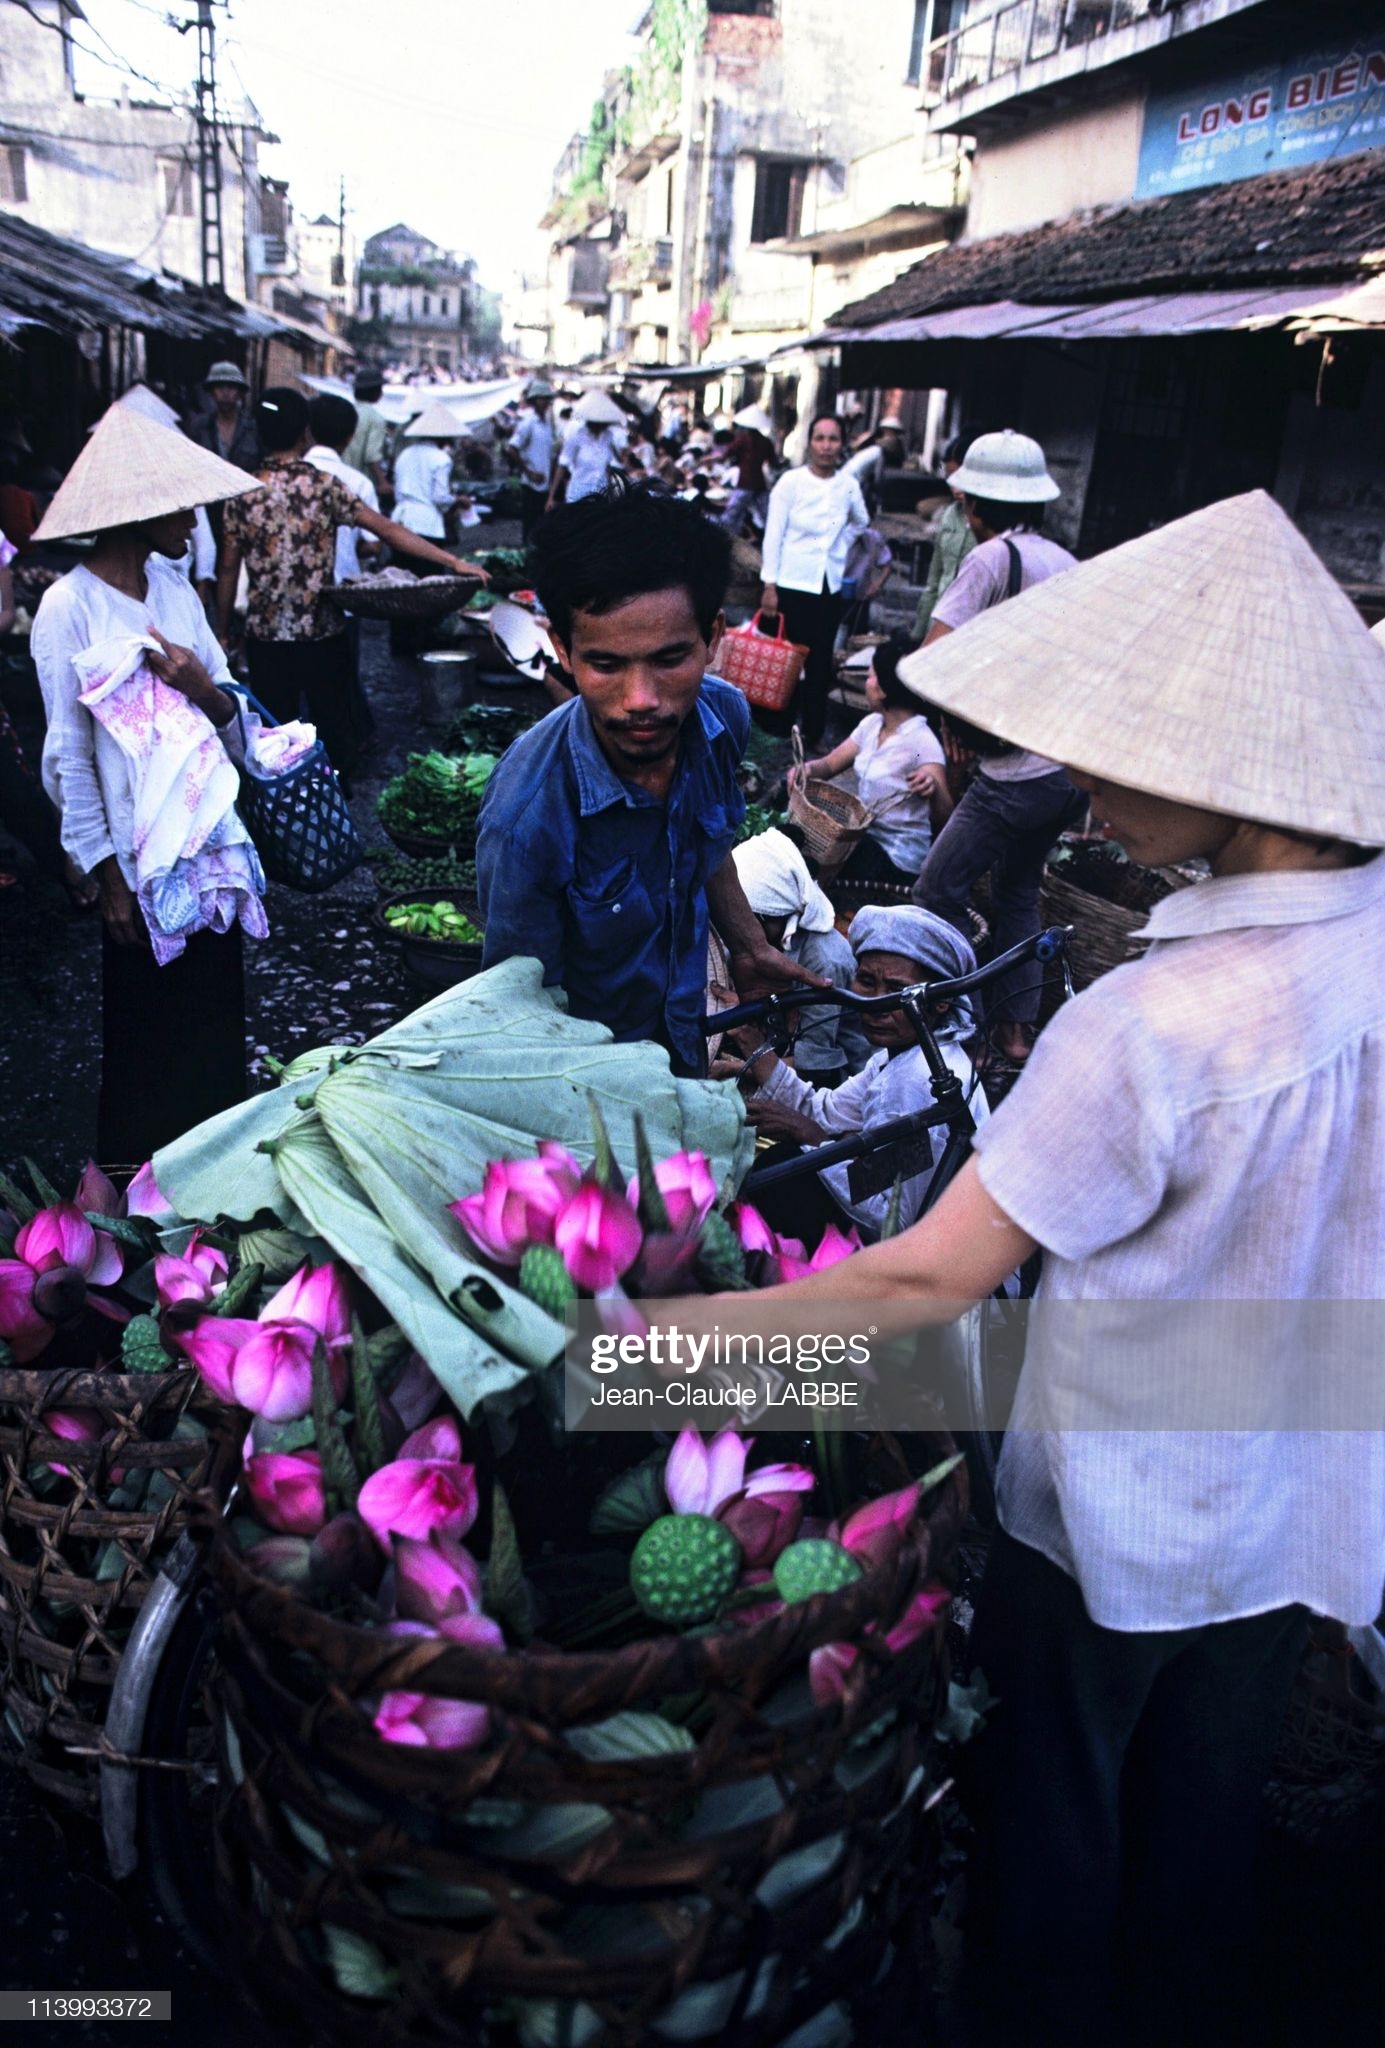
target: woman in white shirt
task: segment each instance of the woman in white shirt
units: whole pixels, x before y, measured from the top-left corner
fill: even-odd
[[[135,784],[128,755],[79,698],[83,686],[74,661],[102,642],[152,635],[162,650],[145,654],[146,667],[206,716],[233,760],[241,759],[241,738],[228,665],[195,590],[178,567],[194,529],[193,507],[258,489],[258,480],[165,428],[117,405],[104,417],[55,498],[35,537],[44,540],[96,533],[88,559],[47,589],[35,618],[30,645],[44,699],[48,727],[42,761],[43,784],[60,815],[63,848],[98,886],[102,920],[102,1067],[97,1119],[97,1157],[107,1167],[137,1167],[161,1145],[245,1095],[245,1004],[241,927],[193,929],[180,955],[159,966],[136,891]],[[250,928],[264,930],[257,895]]]
[[[918,708],[918,697],[898,678],[898,664],[912,644],[900,637],[876,647],[865,687],[870,710],[847,739],[825,757],[804,763],[804,777],[831,779],[854,769],[857,793],[870,806],[881,806],[866,835],[840,871],[839,880],[912,887],[927,857],[936,831],[940,831],[952,809],[942,745]]]
[[[625,438],[622,430],[625,418],[619,406],[603,392],[589,392],[574,409],[575,424],[560,451],[548,502],[548,510],[561,501],[573,502],[607,490],[613,472],[621,470]]]
[[[403,445],[394,465],[395,519],[411,531],[429,539],[441,540],[446,532],[444,515],[457,500],[452,481],[453,455],[447,443],[464,437],[464,431],[441,403],[432,403],[405,431]]]
[[[787,730],[792,716],[798,716],[809,744],[820,742],[826,723],[827,698],[833,679],[833,648],[847,600],[841,595],[847,557],[853,537],[870,523],[856,478],[839,472],[844,446],[842,427],[835,415],[822,415],[811,423],[807,464],[782,476],[771,492],[763,548],[761,610],[782,617],[789,639],[809,651],[792,711],[759,715],[768,729]]]

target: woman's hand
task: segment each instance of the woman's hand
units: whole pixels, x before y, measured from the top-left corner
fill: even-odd
[[[158,678],[199,706],[204,706],[212,696],[220,694],[200,658],[190,649],[171,642],[156,628],[150,627],[151,636],[159,643],[159,652],[149,651],[146,656],[147,665]]]
[[[811,1145],[821,1144],[827,1133],[813,1119],[781,1102],[770,1100],[751,1100],[746,1107],[746,1117],[760,1135]]]
[[[491,573],[478,563],[459,558],[453,557],[452,562],[453,573],[461,576],[479,579],[483,585],[490,585]]]
[[[761,604],[760,608],[764,613],[777,614],[779,610],[779,596],[777,585],[770,583],[765,583],[762,588]]]
[[[114,856],[110,856],[100,864],[96,872],[102,917],[116,944],[123,946],[139,946],[147,944],[147,931],[134,894],[125,879]]]
[[[909,792],[914,795],[931,799],[940,792],[947,794],[946,773],[942,764],[928,763],[917,768],[908,775],[907,784]]]

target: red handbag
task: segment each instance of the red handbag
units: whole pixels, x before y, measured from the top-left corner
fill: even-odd
[[[713,672],[742,691],[752,705],[766,710],[781,711],[790,703],[810,650],[787,639],[782,614],[776,616],[776,632],[772,637],[758,631],[763,614],[758,610],[748,625],[728,631],[723,636]]]

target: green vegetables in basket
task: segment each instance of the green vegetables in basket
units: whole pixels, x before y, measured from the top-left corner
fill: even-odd
[[[451,900],[392,903],[384,912],[385,921],[391,929],[403,936],[422,938],[454,945],[480,945],[484,935]]]
[[[475,559],[491,574],[491,592],[500,597],[527,588],[531,581],[526,549],[501,547],[479,553]]]
[[[475,704],[467,706],[453,716],[443,736],[443,750],[450,754],[464,754],[475,750],[499,756],[525,731],[535,723],[534,714],[506,705]]]
[[[788,821],[788,813],[766,807],[754,802],[748,802],[744,818],[737,835],[738,844],[774,829],[782,829]]]
[[[474,843],[476,822],[487,781],[497,761],[492,753],[472,753],[457,757],[435,751],[410,756],[407,768],[388,783],[377,800],[377,815],[388,829],[468,848]]]
[[[410,895],[474,895],[476,888],[475,861],[459,859],[450,853],[427,858],[407,856],[391,849],[370,855],[378,889],[385,897],[402,897]]]

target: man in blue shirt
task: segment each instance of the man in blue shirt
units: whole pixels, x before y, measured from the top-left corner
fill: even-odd
[[[664,1044],[678,1073],[703,1072],[708,913],[728,948],[739,994],[815,980],[769,944],[745,900],[730,853],[746,806],[735,775],[750,728],[749,707],[739,691],[708,674],[722,630],[730,545],[724,533],[689,504],[640,491],[590,496],[551,515],[533,539],[533,577],[560,659],[577,695],[512,745],[492,775],[481,813],[476,860],[487,966],[518,954],[542,960],[546,983],[564,987],[572,1014],[605,1022],[620,1041],[651,1040]]]

